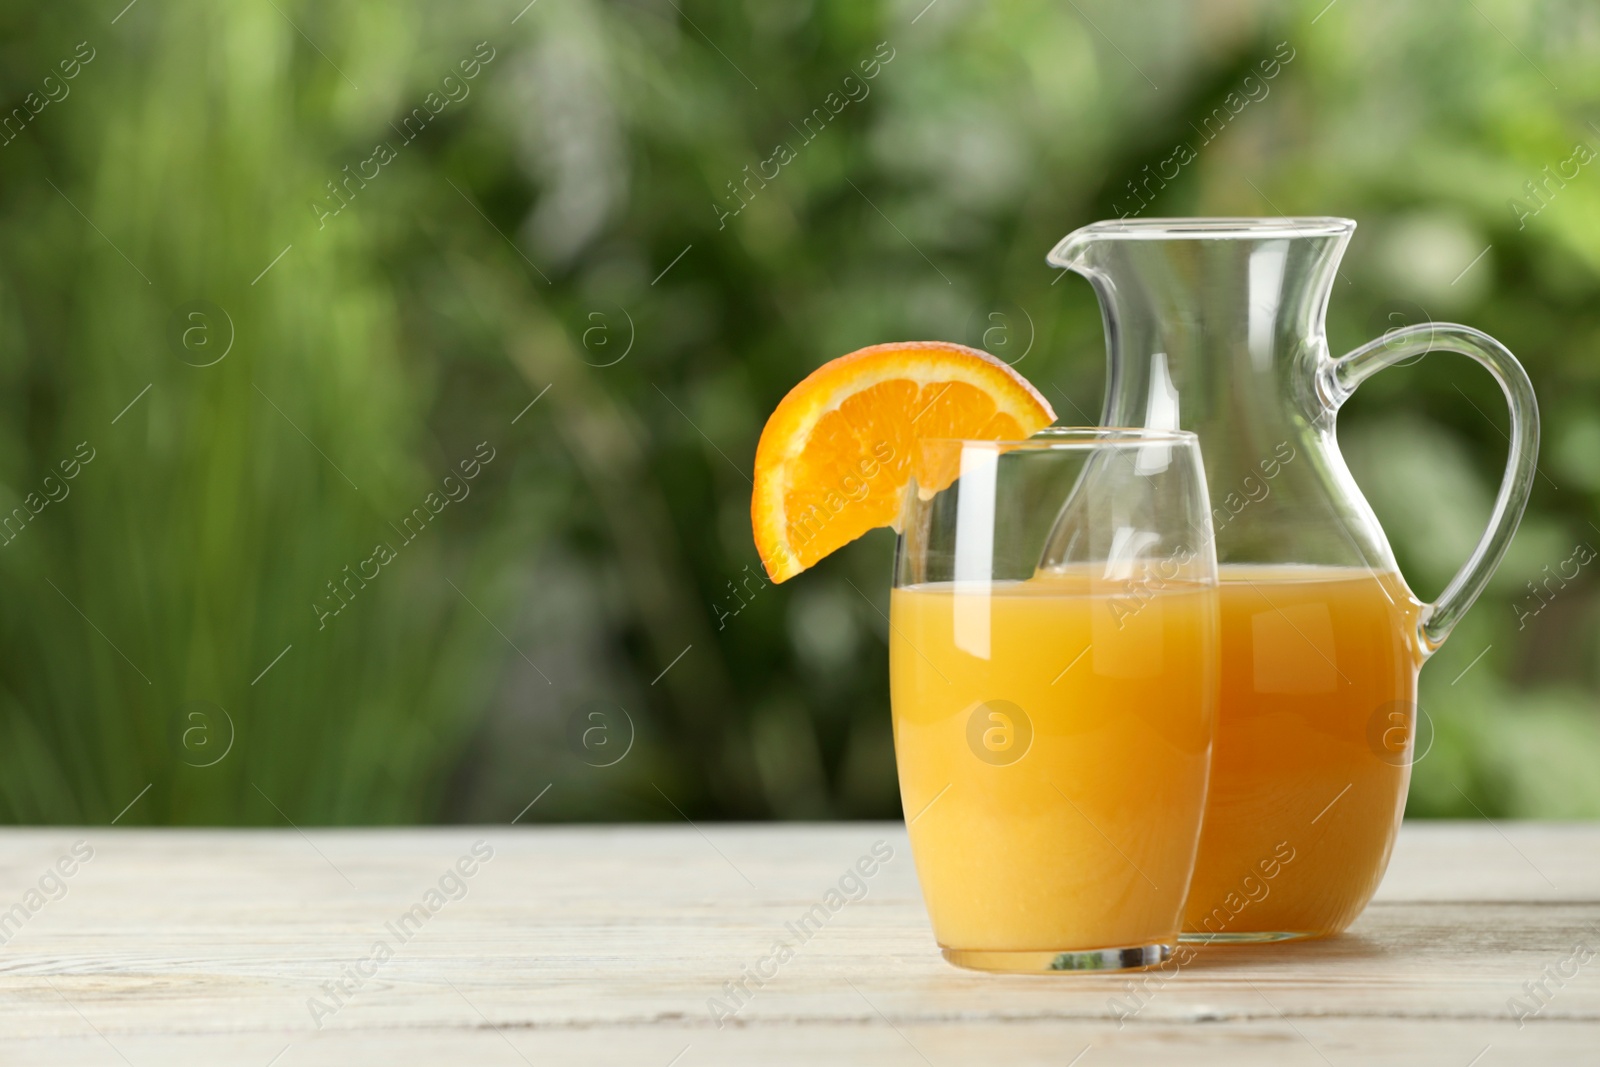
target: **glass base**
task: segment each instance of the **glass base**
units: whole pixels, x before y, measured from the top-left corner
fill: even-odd
[[[1195,932],[1185,931],[1179,934],[1179,943],[1190,944],[1256,944],[1302,940],[1316,938],[1323,935],[1315,932],[1297,932],[1273,931],[1221,933]]]
[[[1074,951],[1039,951],[972,950],[941,947],[945,959],[956,966],[993,973],[1042,974],[1074,972],[1102,972],[1138,969],[1157,965],[1167,961],[1172,954],[1173,946],[1164,942],[1140,946]]]

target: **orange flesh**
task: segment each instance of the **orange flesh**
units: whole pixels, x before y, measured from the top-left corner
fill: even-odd
[[[956,457],[941,469],[930,469],[915,441],[923,437],[958,437],[980,439],[1020,439],[1028,435],[1013,416],[996,411],[994,401],[980,390],[961,382],[918,386],[913,381],[884,381],[848,398],[838,409],[821,417],[802,458],[796,463],[784,503],[787,537],[803,569],[869,530],[892,524],[898,517],[901,489],[912,476],[923,490],[937,491],[954,481]],[[878,411],[916,411],[915,423],[877,418]],[[833,518],[848,508],[848,518],[814,524],[807,522],[820,511]]]
[[[906,486],[913,478],[924,493],[946,487],[957,474],[958,455],[952,452],[926,458],[921,443],[933,438],[1022,440],[1054,421],[1054,413],[1041,395],[1009,366],[983,352],[944,342],[910,342],[872,346],[828,362],[792,389],[769,418],[757,448],[751,518],[758,551],[772,579],[782,582],[870,530],[896,522]]]

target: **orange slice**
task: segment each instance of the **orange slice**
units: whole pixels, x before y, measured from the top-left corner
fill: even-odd
[[[768,419],[757,447],[751,515],[756,545],[765,568],[774,582],[783,582],[869,530],[896,522],[905,488],[913,477],[924,495],[947,487],[957,474],[953,461],[926,460],[918,442],[932,438],[1022,440],[1053,422],[1056,416],[1044,397],[1008,365],[981,351],[946,342],[900,342],[867,347],[824,364],[791,390]]]

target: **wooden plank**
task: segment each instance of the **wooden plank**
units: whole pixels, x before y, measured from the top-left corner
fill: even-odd
[[[1300,945],[1208,949],[1186,967],[1142,976],[991,977],[953,969],[936,955],[901,826],[888,824],[507,828],[348,831],[230,831],[8,830],[0,834],[0,961],[0,1062],[266,1063],[286,1047],[280,1067],[363,1058],[428,1059],[475,1051],[487,1062],[667,1063],[688,1045],[678,1063],[899,1062],[1067,1062],[1082,1049],[1132,1062],[1178,1052],[1195,1062],[1341,1062],[1383,1055],[1463,1065],[1489,1045],[1483,1064],[1592,1048],[1600,1036],[1600,961],[1575,962],[1580,941],[1600,949],[1600,827],[1482,823],[1407,825],[1379,897],[1347,937]],[[875,846],[887,859],[837,911],[827,911],[827,894]],[[745,977],[781,938],[795,953],[765,982]],[[795,925],[820,902],[825,919],[804,939]],[[46,875],[81,840],[71,876]],[[1519,1026],[1513,996],[1539,1011]],[[14,902],[24,903],[24,919],[5,919]],[[747,1000],[724,985],[746,981]]]
[[[1144,1026],[1121,1031],[1084,1024],[1049,1023],[1027,1026],[976,1021],[942,1024],[859,1025],[824,1023],[785,1029],[731,1029],[720,1032],[674,1026],[607,1030],[455,1029],[406,1028],[380,1032],[325,1031],[313,1036],[242,1034],[165,1037],[116,1035],[116,1051],[93,1034],[45,1041],[3,1041],[7,1067],[122,1066],[291,1067],[364,1064],[464,1064],[511,1067],[575,1064],[597,1067],[745,1067],[870,1064],[876,1067],[938,1067],[961,1064],[1014,1067],[1095,1067],[1136,1064],[1262,1065],[1296,1067],[1381,1063],[1445,1067],[1501,1067],[1538,1062],[1592,1063],[1596,1033],[1590,1025],[1558,1024],[1511,1036],[1492,1024],[1337,1020],[1311,1023],[1218,1023],[1201,1026]]]

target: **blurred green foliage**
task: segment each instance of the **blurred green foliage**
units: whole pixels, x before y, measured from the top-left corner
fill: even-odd
[[[1414,773],[1413,815],[1600,815],[1599,605],[1588,569],[1529,616],[1526,583],[1600,537],[1600,301],[1600,166],[1572,164],[1578,144],[1600,150],[1600,10],[1575,0],[1465,5],[1198,3],[759,2],[321,3],[8,4],[0,14],[0,84],[13,118],[0,144],[0,511],[23,507],[0,553],[0,819],[29,821],[262,824],[512,819],[625,819],[891,816],[896,813],[884,640],[890,534],[874,534],[782,588],[757,582],[747,514],[751,457],[765,413],[811,367],[862,344],[914,336],[966,341],[1015,359],[1070,423],[1095,421],[1104,377],[1100,319],[1087,285],[1045,268],[1044,251],[1076,225],[1129,209],[1129,182],[1158,165],[1285,43],[1294,56],[1142,212],[1147,215],[1339,214],[1361,221],[1329,313],[1335,351],[1424,317],[1464,321],[1501,337],[1527,364],[1545,409],[1544,471],[1523,530],[1495,584],[1423,675],[1423,702],[1437,737]],[[1438,356],[1374,380],[1341,417],[1340,438],[1420,595],[1435,594],[1477,537],[1504,462],[1503,407],[1486,374]],[[461,463],[492,452],[468,482]]]

